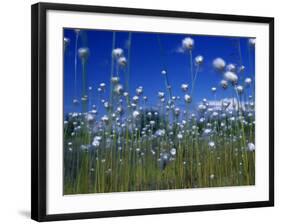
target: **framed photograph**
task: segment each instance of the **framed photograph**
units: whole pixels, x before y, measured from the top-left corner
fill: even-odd
[[[39,3],[32,6],[32,220],[45,221],[183,212],[273,206],[274,202],[274,18],[156,10],[46,3]]]

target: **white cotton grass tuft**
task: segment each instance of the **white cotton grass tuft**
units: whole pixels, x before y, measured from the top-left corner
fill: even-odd
[[[185,102],[187,103],[191,103],[192,99],[190,95],[186,94],[185,93],[184,98]]]
[[[126,58],[122,56],[123,57],[118,58],[118,64],[122,67],[126,67],[127,63],[127,62]]]
[[[118,95],[121,95],[122,94],[124,89],[122,85],[121,84],[117,84],[114,88],[114,92]]]
[[[98,147],[99,146],[102,139],[100,136],[95,136],[93,140],[92,144],[94,147]]]
[[[162,70],[161,73],[162,75],[166,75],[167,73],[167,71],[166,70]]]
[[[229,71],[228,71],[224,73],[224,78],[229,81],[233,84],[236,84],[238,80],[238,75],[237,77],[236,73]]]
[[[256,39],[254,38],[250,38],[248,41],[250,46],[254,47],[256,43]]]
[[[182,48],[185,50],[192,50],[194,46],[194,40],[192,38],[188,37],[187,37],[183,39],[182,42]]]
[[[183,92],[187,92],[189,85],[184,83],[184,84],[181,85],[181,88]]]
[[[221,71],[225,69],[226,64],[224,60],[221,58],[219,57],[213,60],[213,67],[217,70]]]
[[[179,140],[183,139],[183,137],[182,133],[178,133],[177,136],[177,137]]]
[[[158,92],[158,97],[161,99],[165,97],[165,93],[163,92]]]
[[[144,87],[140,86],[136,89],[136,93],[138,96],[142,95],[143,91],[143,88]]]
[[[122,56],[123,56],[123,49],[119,48],[115,48],[114,50],[113,48],[112,55],[114,58],[119,58]]]
[[[87,47],[83,47],[78,49],[78,53],[79,57],[83,60],[86,60],[88,58],[89,54],[89,49]]]
[[[204,61],[204,57],[200,55],[199,55],[195,57],[195,63],[197,66],[202,65]]]
[[[236,72],[236,66],[233,64],[231,63],[226,66],[226,70],[232,72]]]
[[[74,105],[78,105],[79,103],[78,99],[73,99],[73,103]]]
[[[64,37],[64,50],[70,43],[70,39],[66,37]]]
[[[176,152],[176,148],[172,148],[170,151],[170,154],[173,156],[175,156],[177,151]]]
[[[250,152],[255,151],[255,147],[254,143],[250,143],[252,142],[248,143],[248,151],[252,151]]]
[[[136,110],[134,112],[133,110],[133,115],[134,119],[138,119],[140,116],[140,112]]]
[[[249,78],[244,79],[246,80],[244,81],[246,86],[247,86],[251,85],[252,81],[252,79],[248,77]]]
[[[215,142],[213,141],[212,141],[208,142],[209,149],[210,148],[212,149],[215,148]]]
[[[111,78],[111,82],[114,84],[115,84],[119,83],[119,79],[120,81],[119,77],[114,76]]]
[[[236,89],[238,94],[242,94],[244,89],[243,86],[239,85],[236,87]]]
[[[228,85],[228,82],[225,80],[221,80],[220,85],[223,89],[227,89]]]
[[[104,122],[106,125],[109,121],[109,119],[107,115],[105,115],[101,118],[102,122]]]

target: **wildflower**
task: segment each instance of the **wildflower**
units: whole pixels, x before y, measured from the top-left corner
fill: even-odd
[[[231,72],[235,72],[236,70],[236,66],[233,64],[229,64],[226,66],[226,70]]]
[[[210,177],[211,180],[213,180],[215,176],[214,174],[211,174]]]
[[[213,64],[213,65],[215,69],[220,71],[224,70],[224,69],[226,65],[225,61],[221,58],[217,57],[219,58],[214,59]]]
[[[245,85],[248,86],[252,83],[252,82],[251,78],[246,78],[245,81]]]
[[[199,65],[203,64],[204,58],[204,57],[200,55],[196,57],[195,58],[195,64],[199,66]]]
[[[119,77],[114,77],[114,76],[111,78],[111,82],[115,84],[119,83]]]
[[[163,137],[165,134],[165,129],[160,129],[155,132],[156,136]]]
[[[114,89],[114,91],[117,95],[121,95],[123,92],[123,86],[121,84],[117,84]]]
[[[79,56],[82,60],[86,60],[88,58],[89,54],[89,49],[85,47],[81,48],[78,49],[78,54]]]
[[[250,142],[249,144],[248,142],[248,151],[252,151],[250,152],[255,151],[255,145],[254,144]]]
[[[101,118],[102,122],[103,122],[107,124],[109,120],[108,116],[106,115],[105,115]]]
[[[126,67],[127,63],[127,61],[125,57],[120,57],[118,60],[118,64],[122,67]]]
[[[170,150],[170,154],[173,156],[177,155],[176,154],[176,150],[177,149],[173,148]]]
[[[245,68],[244,64],[243,66],[242,64],[238,69],[239,74],[240,73],[244,72]]]
[[[183,139],[183,136],[180,132],[179,134],[178,132],[177,137],[179,140]]]
[[[80,102],[76,99],[73,99],[73,103],[74,105],[78,105],[79,103]]]
[[[198,109],[200,112],[204,112],[207,108],[204,104],[199,104]]]
[[[248,41],[250,46],[254,47],[256,43],[256,39],[254,38],[250,38]]]
[[[100,87],[104,92],[106,85],[105,83],[100,83]]]
[[[215,88],[217,87],[212,87],[211,90],[214,94],[215,93],[217,89]]]
[[[101,137],[99,136],[95,136],[93,140],[92,144],[94,147],[98,147],[100,145]]]
[[[120,114],[124,113],[123,112],[123,108],[120,106],[117,107],[117,112]]]
[[[140,115],[139,111],[135,110],[134,112],[133,110],[133,115],[134,119],[138,119]]]
[[[190,95],[186,94],[185,93],[184,98],[185,102],[187,103],[191,103],[192,99]]]
[[[178,116],[179,116],[180,112],[180,109],[179,108],[175,108],[174,111],[175,115]]]
[[[194,46],[194,40],[192,38],[188,37],[187,37],[183,39],[182,42],[182,48],[185,50],[192,50]]]
[[[139,97],[143,92],[143,87],[141,86],[136,89],[136,93]]]
[[[169,163],[170,161],[170,154],[166,152],[165,152],[161,154],[160,161],[160,168],[162,172]]]
[[[214,141],[210,141],[208,144],[209,147],[211,148],[215,148],[215,144]]]
[[[243,86],[239,85],[236,87],[236,89],[238,93],[238,94],[242,94],[244,89]]]
[[[70,39],[66,37],[64,37],[64,49],[66,49],[66,48],[69,44],[70,43]]]
[[[167,73],[167,71],[166,70],[162,70],[161,73],[162,75],[166,75]]]
[[[106,110],[107,109],[109,108],[109,104],[106,100],[106,102],[104,102],[104,106]]]
[[[228,71],[224,73],[224,75],[225,79],[229,81],[234,84],[237,83],[238,79],[238,77],[234,72]]]
[[[112,55],[114,58],[118,58],[122,56],[123,54],[123,49],[119,48],[115,48],[114,50],[113,48]]]
[[[221,80],[220,84],[223,89],[227,89],[228,85],[228,82],[225,80]]]
[[[86,113],[85,119],[86,117],[86,121],[90,123],[94,121],[94,116],[92,114],[88,113],[87,115]]]
[[[164,98],[165,94],[164,92],[158,92],[159,99],[160,98]]]
[[[182,84],[181,87],[182,91],[185,92],[188,90],[188,84]]]
[[[212,129],[207,128],[205,129],[204,129],[203,133],[206,137],[207,136],[211,135],[212,131]]]

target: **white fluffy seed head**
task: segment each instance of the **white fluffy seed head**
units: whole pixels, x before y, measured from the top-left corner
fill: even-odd
[[[256,39],[254,38],[250,38],[248,42],[249,42],[249,45],[254,47],[256,43]]]
[[[119,95],[121,95],[123,92],[123,86],[121,84],[117,84],[114,89],[114,92]]]
[[[114,77],[114,75],[111,79],[111,81],[114,85],[115,84],[119,83],[119,79],[120,81],[119,77]]]
[[[252,82],[252,79],[248,77],[248,78],[245,79],[245,83],[248,87]]]
[[[254,144],[250,142],[249,144],[248,142],[248,150],[251,151],[255,151],[255,145]]]
[[[220,84],[223,89],[227,89],[228,85],[228,82],[225,80],[221,80]]]
[[[181,87],[182,91],[186,92],[187,91],[189,86],[187,85],[189,84],[182,84]]]
[[[238,93],[238,94],[242,94],[244,89],[243,86],[239,85],[236,87],[236,89]]]
[[[123,57],[118,58],[118,64],[122,67],[126,67],[127,63],[127,62],[126,58],[122,56]]]
[[[170,150],[170,154],[173,156],[177,155],[176,154],[176,150],[177,149],[173,148]]]
[[[113,48],[112,55],[114,58],[118,58],[122,56],[123,54],[123,49],[119,48],[115,48],[114,50]]]
[[[64,37],[64,45],[65,47],[69,45],[70,41],[70,39],[66,37]]]
[[[188,37],[187,37],[183,39],[182,42],[182,48],[186,50],[192,50],[194,46],[194,40],[192,38]]]
[[[186,94],[185,93],[184,98],[185,102],[187,103],[191,103],[192,99],[190,95]]]
[[[137,119],[141,116],[140,115],[139,111],[135,110],[134,112],[133,110],[133,115],[134,119]]]
[[[203,64],[204,60],[204,57],[200,55],[198,56],[196,56],[195,59],[195,63],[196,65],[200,65]]]
[[[224,78],[234,84],[237,83],[238,79],[238,77],[234,72],[228,71],[224,73]]]
[[[80,48],[78,49],[78,53],[79,57],[83,60],[86,60],[88,58],[89,54],[89,49],[86,47],[82,47],[84,48]]]
[[[227,72],[228,71],[235,72],[236,70],[236,66],[235,65],[231,63],[232,64],[228,64],[226,67]]]
[[[226,65],[225,61],[221,58],[219,57],[215,59],[214,58],[213,65],[215,69],[221,71],[222,69],[223,71]]]
[[[160,98],[164,98],[165,94],[164,92],[158,92],[158,97]]]

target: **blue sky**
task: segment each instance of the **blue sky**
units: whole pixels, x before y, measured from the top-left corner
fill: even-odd
[[[192,52],[194,57],[201,54],[204,58],[204,63],[199,73],[193,97],[193,105],[195,105],[204,98],[212,101],[214,98],[211,92],[211,87],[217,87],[221,79],[222,81],[222,75],[217,73],[213,68],[212,63],[216,57],[220,57],[224,59],[227,64],[232,63],[240,65],[240,59],[237,46],[238,41],[240,41],[241,55],[242,64],[246,67],[242,78],[240,75],[240,82],[243,83],[243,77],[251,77],[254,81],[254,50],[248,47],[248,38],[241,37],[204,36],[188,34],[162,34],[138,32],[132,32],[130,74],[130,94],[133,96],[137,87],[144,86],[144,93],[149,99],[148,104],[152,106],[156,104],[158,91],[165,91],[165,82],[161,70],[165,68],[167,69],[169,81],[173,89],[173,95],[184,96],[180,88],[182,83],[186,83],[191,84],[190,75],[189,55],[185,53],[179,52],[182,41],[185,37],[190,37],[194,39],[195,44]],[[100,83],[105,82],[109,91],[111,64],[112,38],[114,32],[102,30],[82,30],[78,40],[78,48],[83,47],[88,47],[90,51],[87,66],[88,85],[93,87],[92,101],[96,102],[97,96],[97,89]],[[75,46],[75,34],[74,29],[64,29],[64,37],[70,38],[70,42],[64,54],[64,113],[73,112],[74,108],[72,102],[74,95],[74,68]],[[115,47],[123,48],[127,58],[127,45],[129,33],[117,31],[116,34],[116,40]],[[77,72],[77,86],[78,98],[81,99],[82,85],[82,72],[81,61],[78,57]],[[228,90],[223,92],[221,88],[217,88],[217,98],[232,97],[232,91]],[[125,83],[124,73],[121,71],[120,75],[121,83]],[[160,48],[158,39],[159,37],[163,50],[162,54]],[[77,107],[75,110],[82,110]]]

